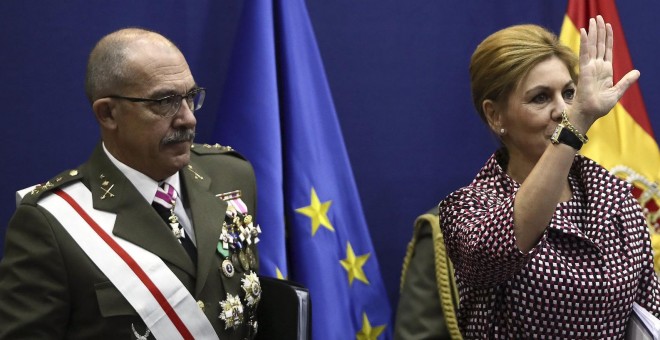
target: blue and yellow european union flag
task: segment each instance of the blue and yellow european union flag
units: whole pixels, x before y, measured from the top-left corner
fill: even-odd
[[[313,339],[391,339],[391,311],[353,176],[314,34],[303,0],[253,0],[245,2],[215,130],[215,139],[234,147],[251,161],[256,171],[258,190],[258,219],[263,231],[259,249],[262,274],[289,278],[309,288],[312,300]]]

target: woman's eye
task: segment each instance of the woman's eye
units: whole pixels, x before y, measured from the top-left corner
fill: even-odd
[[[575,94],[575,90],[573,89],[569,89],[564,91],[564,98],[568,100],[572,100],[573,99]]]
[[[547,101],[548,97],[548,96],[544,94],[540,94],[533,97],[532,102],[535,103],[543,103]]]

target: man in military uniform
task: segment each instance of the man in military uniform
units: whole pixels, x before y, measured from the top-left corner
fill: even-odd
[[[256,199],[254,173],[249,163],[227,146],[192,144],[196,123],[194,112],[202,106],[205,90],[196,84],[184,56],[172,42],[155,32],[132,28],[115,31],[101,39],[91,52],[87,68],[86,91],[100,128],[102,139],[87,162],[74,169],[66,170],[45,183],[21,192],[24,196],[9,224],[4,257],[0,265],[0,339],[162,339],[172,338],[237,339],[252,338],[257,330],[256,313],[261,291],[256,273],[258,264],[256,250],[260,229],[253,220]]]

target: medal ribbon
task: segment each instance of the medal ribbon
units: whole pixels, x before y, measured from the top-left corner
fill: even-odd
[[[246,204],[239,198],[234,198],[236,199],[231,199],[227,201],[230,204],[240,212],[245,215],[248,212]]]

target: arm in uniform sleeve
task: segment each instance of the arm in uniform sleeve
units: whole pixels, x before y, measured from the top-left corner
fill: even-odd
[[[414,236],[416,240],[406,270],[402,276],[402,284],[396,316],[394,339],[451,339],[449,331],[442,311],[436,278],[434,248],[431,225],[424,221]]]
[[[23,204],[18,207],[9,224],[6,236],[5,253],[0,265],[0,339],[56,339],[63,338],[69,315],[68,296],[66,273],[57,241],[46,213],[39,207]]]

